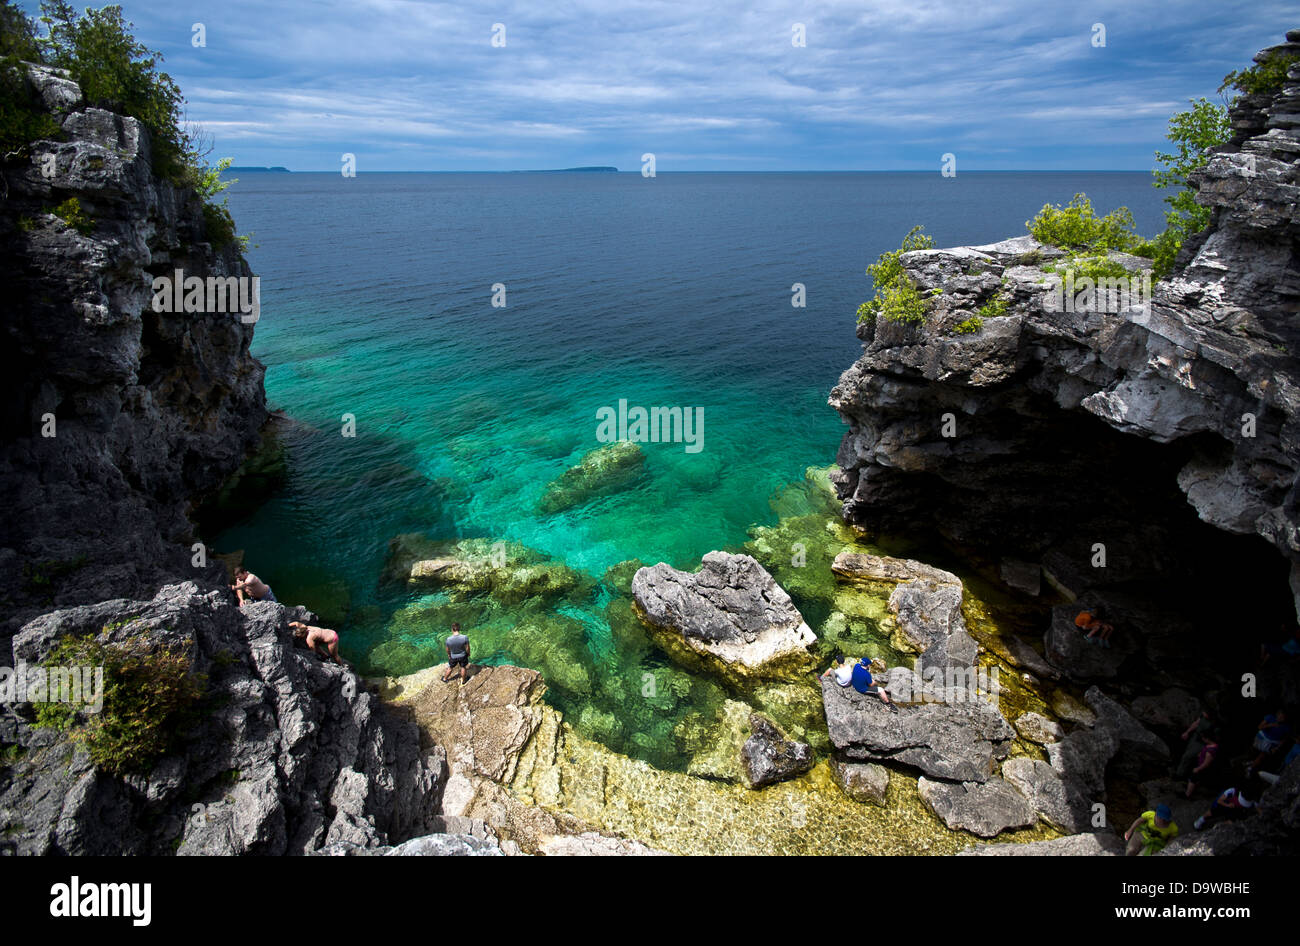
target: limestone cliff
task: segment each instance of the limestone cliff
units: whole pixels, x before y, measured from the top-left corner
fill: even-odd
[[[1184,247],[1173,273],[1151,291],[1068,307],[1053,290],[1061,251],[1024,236],[982,246],[912,251],[900,258],[905,274],[930,301],[925,323],[867,322],[858,327],[866,349],[831,392],[830,403],[848,424],[833,477],[846,520],[868,533],[932,535],[1019,591],[1103,603],[1122,628],[1113,650],[1078,646],[1091,661],[1071,661],[1062,646],[1082,642],[1067,611],[1047,633],[1047,657],[1075,679],[1113,679],[1127,697],[1183,678],[1208,691],[1256,668],[1258,646],[1300,610],[1300,321],[1300,65],[1292,65],[1280,92],[1240,97],[1229,113],[1234,135],[1193,178],[1198,201],[1214,210],[1210,227]],[[1273,671],[1256,699],[1223,708],[1248,733],[1269,703],[1295,700],[1295,680]],[[1114,252],[1110,257],[1143,286],[1148,261]],[[1261,53],[1300,54],[1300,30],[1292,30],[1284,44]],[[1294,823],[1295,795],[1281,803]]]
[[[0,524],[0,594],[6,601],[0,633],[12,634],[23,621],[52,606],[150,594],[168,576],[202,577],[191,565],[189,507],[235,471],[255,444],[267,416],[262,366],[248,351],[255,326],[228,312],[157,313],[152,309],[152,279],[181,269],[189,277],[251,276],[236,241],[217,246],[206,224],[202,200],[193,190],[173,185],[151,172],[149,132],[135,119],[87,106],[77,85],[50,68],[32,67],[30,89],[60,126],[58,140],[42,140],[4,163],[0,199],[0,256],[5,262],[6,301],[0,373],[5,392],[0,410],[0,490],[6,509]],[[68,200],[76,199],[82,218],[69,217]]]
[[[7,290],[0,374],[6,387],[1,413],[0,484],[6,509],[0,523],[0,691],[8,687],[0,704],[0,852],[30,854],[270,854],[377,849],[432,831],[442,786],[443,754],[437,746],[422,746],[414,721],[377,703],[352,672],[295,646],[288,619],[312,620],[311,612],[270,602],[238,606],[221,565],[193,560],[190,512],[244,463],[267,417],[262,366],[248,351],[254,328],[233,311],[154,312],[152,278],[181,270],[189,278],[251,275],[231,235],[215,233],[199,194],[161,179],[151,171],[149,134],[137,120],[87,106],[77,85],[53,69],[31,67],[28,91],[56,121],[60,133],[0,162],[0,250]],[[73,640],[128,661],[120,679],[105,671],[105,688],[118,685],[134,709],[114,708],[115,695],[69,719],[41,707],[43,696],[17,682]],[[162,718],[139,708],[142,693],[162,705],[165,692],[149,674],[177,662],[193,690]],[[144,722],[167,740],[159,755],[127,765],[120,751]],[[421,850],[460,852],[476,848],[472,840],[452,839]]]

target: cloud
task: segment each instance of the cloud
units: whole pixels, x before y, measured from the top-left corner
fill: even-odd
[[[502,169],[601,163],[634,169],[645,150],[659,154],[659,170],[808,168],[809,154],[825,169],[937,168],[941,151],[959,149],[962,168],[1069,167],[1148,168],[1170,115],[1192,97],[1213,94],[1224,72],[1245,65],[1260,47],[1280,41],[1293,17],[1275,0],[1178,3],[1097,0],[1085,10],[1063,9],[1031,0],[996,0],[978,5],[932,0],[796,2],[728,0],[710,4],[639,0],[613,5],[595,0],[426,2],[418,0],[226,1],[212,6],[126,0],[124,10],[143,42],[164,52],[166,67],[188,96],[188,118],[215,138],[216,154],[231,154],[239,164],[286,164],[296,169],[336,170],[341,152],[370,153],[389,170]],[[193,23],[205,25],[207,47],[191,46]],[[795,22],[806,27],[807,47],[790,44]],[[1106,27],[1106,47],[1092,46],[1093,23]],[[505,48],[491,45],[497,23],[505,25]],[[1099,164],[1098,142],[1107,143],[1106,164]]]

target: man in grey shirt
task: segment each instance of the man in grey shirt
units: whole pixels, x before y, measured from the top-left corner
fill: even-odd
[[[448,682],[453,672],[459,667],[462,684],[466,679],[470,650],[470,644],[468,636],[461,632],[460,623],[452,623],[452,635],[447,639],[445,646],[448,657],[448,669],[442,678],[442,682]]]

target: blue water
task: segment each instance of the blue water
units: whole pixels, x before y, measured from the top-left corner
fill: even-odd
[[[228,193],[239,231],[254,233],[248,259],[262,279],[262,313],[252,350],[267,365],[268,400],[303,424],[287,436],[291,474],[284,489],[259,510],[210,537],[223,550],[238,549],[283,601],[316,606],[341,626],[344,654],[373,671],[400,672],[439,661],[450,610],[380,580],[391,537],[404,533],[512,540],[547,554],[598,579],[610,565],[633,558],[694,568],[703,553],[744,543],[750,526],[774,523],[772,496],[811,467],[832,464],[843,427],[825,401],[830,388],[861,350],[854,333],[856,308],[871,295],[865,267],[920,223],[940,246],[986,243],[1020,234],[1040,206],[1086,192],[1100,212],[1127,204],[1145,235],[1161,229],[1164,208],[1146,173],[963,173],[951,180],[934,173],[678,173],[647,180],[636,174],[244,174]],[[596,411],[622,399],[632,405],[704,408],[703,450],[688,454],[681,444],[647,444],[645,476],[627,489],[549,516],[537,509],[546,484],[596,446]],[[567,605],[553,633],[598,676],[621,673],[630,680],[659,655],[610,650],[607,588],[596,598]],[[496,609],[471,615],[499,632],[475,658],[521,660],[507,639],[515,615]],[[399,638],[407,643],[400,660],[377,648]],[[790,306],[795,282],[806,285],[806,309]],[[344,414],[355,415],[356,437],[341,436]],[[506,285],[506,307],[491,306],[496,283]]]

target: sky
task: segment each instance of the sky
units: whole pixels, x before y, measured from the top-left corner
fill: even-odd
[[[188,119],[237,165],[282,165],[297,171],[339,171],[344,153],[355,155],[357,171],[509,170],[608,165],[635,172],[652,152],[657,171],[939,170],[945,154],[954,155],[956,170],[1150,170],[1172,114],[1200,95],[1217,101],[1221,78],[1300,23],[1296,5],[1264,0],[1051,2],[1047,0],[858,0],[851,2],[588,0],[426,2],[422,0],[208,0],[126,0],[121,5],[139,40],[164,54],[164,66],[186,94]],[[205,45],[195,46],[195,25],[202,23]],[[795,46],[796,24],[802,24],[806,45]]]

